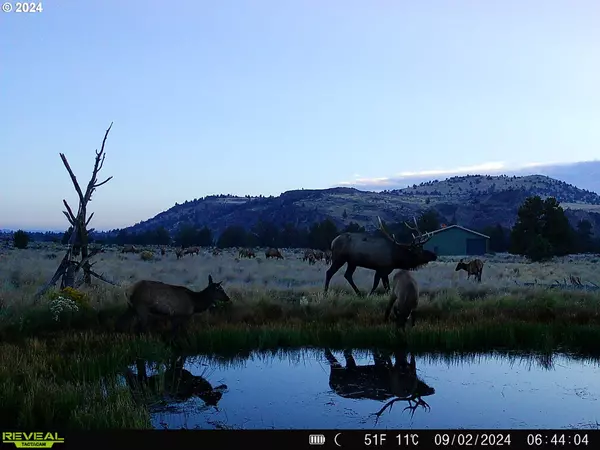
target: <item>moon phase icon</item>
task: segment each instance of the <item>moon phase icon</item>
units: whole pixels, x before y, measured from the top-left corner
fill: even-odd
[[[342,447],[341,446],[338,442],[338,438],[341,434],[342,433],[337,433],[334,438],[334,442],[338,447]]]

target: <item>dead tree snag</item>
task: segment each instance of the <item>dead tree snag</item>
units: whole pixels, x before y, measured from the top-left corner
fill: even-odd
[[[76,287],[76,276],[79,270],[83,269],[83,283],[90,284],[92,276],[111,284],[116,284],[91,269],[93,265],[90,261],[93,256],[102,250],[98,249],[88,249],[88,236],[94,229],[86,229],[94,214],[87,215],[87,207],[96,188],[102,186],[112,179],[112,176],[99,183],[96,179],[103,166],[105,157],[104,149],[106,140],[112,126],[112,122],[105,134],[100,152],[96,151],[95,161],[92,176],[84,193],[64,154],[60,153],[61,159],[70,176],[72,182],[79,198],[79,206],[76,215],[65,199],[62,200],[65,208],[63,212],[73,230],[69,238],[67,251],[54,275],[48,283],[40,289],[36,295],[37,299],[61,278],[61,289],[67,287]]]

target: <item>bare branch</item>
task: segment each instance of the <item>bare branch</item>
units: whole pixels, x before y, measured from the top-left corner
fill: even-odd
[[[63,199],[63,203],[65,206],[68,212],[70,219],[69,221],[73,224],[77,220],[75,215],[74,215],[72,210],[65,199]]]
[[[64,215],[65,215],[69,222],[72,226],[75,226],[75,222],[72,220],[70,216],[67,212],[68,211],[62,211]]]
[[[67,160],[66,156],[62,153],[60,153],[60,156],[68,172],[80,199],[82,202],[84,198],[83,193],[80,187],[76,177],[71,168]]]
[[[108,177],[107,179],[100,183],[96,184],[95,183],[93,187],[96,188],[101,186],[105,184],[113,178],[113,176]]]
[[[86,228],[88,226],[91,220],[94,215],[94,213],[92,212],[87,220],[85,224]],[[88,233],[90,232],[88,229]]]

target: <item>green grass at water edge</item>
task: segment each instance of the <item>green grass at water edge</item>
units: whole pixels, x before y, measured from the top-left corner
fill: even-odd
[[[329,347],[333,349],[378,347],[392,349],[400,345],[415,353],[483,352],[497,349],[548,352],[558,348],[597,354],[595,343],[600,336],[600,327],[584,325],[578,326],[548,325],[524,323],[499,324],[491,322],[457,326],[424,324],[411,329],[405,334],[396,331],[392,326],[362,327],[345,327],[340,325],[325,327],[315,324],[304,327],[274,325],[267,327],[232,326],[193,330],[187,340],[170,343],[157,336],[141,336],[105,333],[60,333],[49,339],[28,339],[19,345],[5,343],[0,346],[3,356],[0,366],[0,414],[7,419],[5,427],[27,429],[35,428],[88,429],[127,428],[142,428],[150,426],[150,414],[145,406],[135,402],[128,388],[116,382],[118,374],[136,358],[152,361],[163,361],[176,354],[217,354],[242,357],[255,350],[276,350],[304,347]]]

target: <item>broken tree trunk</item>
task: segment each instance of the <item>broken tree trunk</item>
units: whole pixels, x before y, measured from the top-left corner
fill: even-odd
[[[60,153],[61,159],[69,174],[79,198],[79,206],[76,216],[67,201],[63,199],[63,203],[66,209],[62,212],[67,218],[72,228],[71,234],[69,238],[67,251],[51,280],[37,292],[36,299],[42,295],[61,278],[61,289],[68,287],[75,287],[76,275],[83,268],[83,281],[86,285],[91,283],[92,276],[109,283],[115,284],[91,270],[92,266],[90,260],[100,249],[89,251],[88,246],[88,234],[94,230],[86,230],[94,214],[87,217],[87,206],[96,188],[105,184],[112,179],[112,176],[99,183],[96,179],[103,166],[105,157],[104,149],[106,140],[112,126],[112,122],[105,134],[100,152],[96,151],[95,162],[91,178],[84,194],[64,154]]]

